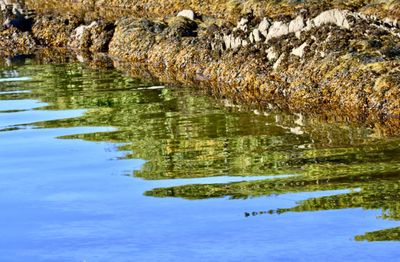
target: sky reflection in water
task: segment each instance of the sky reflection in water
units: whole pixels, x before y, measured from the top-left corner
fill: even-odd
[[[0,261],[189,261],[222,261],[315,260],[319,259],[368,261],[397,258],[400,238],[399,220],[400,216],[400,139],[376,139],[369,130],[311,121],[300,116],[270,113],[257,115],[235,108],[225,108],[220,104],[191,90],[179,88],[161,88],[160,84],[127,77],[115,71],[94,71],[77,64],[63,65],[30,65],[3,69],[0,85],[0,208],[4,211],[1,216]],[[395,240],[391,242],[374,241]]]

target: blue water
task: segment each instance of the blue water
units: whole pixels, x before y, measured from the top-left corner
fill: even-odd
[[[50,120],[68,120],[88,116],[90,109],[82,106],[78,109],[66,106],[55,106],[49,101],[24,97],[38,91],[35,82],[27,84],[28,78],[37,79],[36,72],[41,70],[41,66],[31,66],[35,70],[21,69],[21,78],[0,87],[0,150],[0,261],[215,261],[397,261],[400,254],[400,243],[396,241],[373,242],[355,241],[354,236],[368,232],[400,226],[398,221],[377,219],[382,213],[380,209],[349,208],[314,212],[294,212],[246,217],[245,212],[295,207],[302,200],[359,191],[357,188],[289,193],[233,200],[229,197],[189,200],[177,197],[163,198],[144,196],[144,192],[157,188],[164,188],[190,184],[225,183],[248,180],[271,179],[268,175],[259,177],[245,176],[190,177],[176,179],[148,180],[131,174],[140,171],[150,160],[126,156],[130,151],[124,147],[127,141],[99,140],[76,138],[66,138],[79,134],[111,134],[122,128],[114,125],[58,125]],[[155,89],[136,92],[154,92],[156,98],[161,90]],[[294,172],[272,178],[296,176]],[[103,73],[88,71],[92,77]],[[15,91],[16,98],[10,96],[10,89]],[[221,114],[226,110],[215,104]],[[52,127],[43,125],[47,122],[54,123]]]

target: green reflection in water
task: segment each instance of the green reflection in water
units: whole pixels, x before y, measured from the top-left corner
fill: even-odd
[[[163,179],[223,176],[259,176],[289,174],[294,176],[264,180],[216,184],[191,184],[180,186],[154,189],[146,192],[146,196],[163,197],[179,197],[189,199],[203,199],[228,196],[234,199],[285,194],[289,193],[349,189],[349,193],[306,199],[293,208],[250,212],[249,215],[272,214],[351,208],[382,209],[382,219],[400,220],[400,201],[400,138],[382,139],[374,137],[370,130],[350,127],[345,125],[314,122],[297,115],[275,114],[256,114],[243,111],[236,107],[225,108],[211,99],[188,89],[156,87],[159,85],[129,78],[111,70],[98,72],[75,64],[64,66],[25,66],[17,69],[21,75],[33,76],[33,82],[2,83],[2,92],[28,90],[32,92],[7,93],[0,96],[1,100],[20,99],[36,99],[48,103],[47,110],[88,109],[83,117],[43,122],[33,124],[41,128],[87,126],[116,126],[118,131],[75,135],[62,138],[123,143],[117,149],[127,152],[124,158],[140,158],[149,161],[133,175],[147,179]],[[355,240],[400,240],[398,227],[357,236]],[[3,77],[9,77],[10,71],[3,71]]]

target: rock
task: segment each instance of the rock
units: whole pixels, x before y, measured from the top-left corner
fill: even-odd
[[[3,25],[5,28],[14,27],[23,32],[29,31],[32,29],[33,23],[33,19],[30,17],[25,15],[23,10],[19,4],[9,4],[5,1],[2,1],[3,5],[1,7],[2,9],[4,4],[4,10],[2,10],[2,16],[4,20]]]
[[[196,31],[198,27],[197,23],[185,17],[181,16],[180,16],[175,17],[171,18],[173,19],[169,19],[168,24],[169,35],[177,37],[193,37],[197,36],[197,31]]]
[[[289,23],[289,33],[295,33],[300,31],[305,27],[305,23],[304,18],[300,15],[293,20]]]
[[[223,38],[223,39],[225,46],[226,49],[230,49],[231,48],[231,44],[232,40],[231,39],[231,35],[225,35],[224,33]]]
[[[82,36],[85,31],[90,29],[98,25],[98,23],[94,21],[89,25],[82,25],[78,27],[75,29],[73,35],[72,33],[72,38],[75,40],[79,40],[79,42],[82,38]]]
[[[237,49],[241,47],[242,46],[246,46],[250,43],[247,42],[249,41],[243,40],[239,37],[235,37],[232,35],[225,35],[224,34],[223,39],[225,46],[226,49]]]
[[[241,19],[238,23],[236,28],[242,30],[243,32],[247,32],[248,28],[248,25],[247,25],[249,21],[247,18],[241,18]]]
[[[71,39],[69,45],[70,46],[73,48],[77,48],[81,49],[82,48],[89,47],[88,45],[90,44],[89,39],[90,37],[87,33],[87,37],[84,37],[84,34],[89,32],[92,27],[98,26],[98,23],[94,21],[89,25],[81,25],[74,30],[71,36]]]
[[[289,32],[289,27],[287,24],[280,21],[276,22],[274,22],[271,26],[266,37],[266,39],[267,41],[273,38],[280,37],[288,34]]]
[[[167,27],[168,26],[164,23],[160,22],[155,22],[145,18],[146,19],[141,19],[139,23],[140,23],[140,27],[150,32],[159,34],[160,33],[164,31]]]
[[[320,14],[315,18],[312,21],[314,25],[318,27],[327,24],[334,24],[342,28],[349,29],[350,29],[350,26],[349,22],[346,17],[349,13],[349,11],[345,10],[332,9],[332,10],[325,11]]]
[[[268,60],[271,61],[276,60],[278,58],[278,54],[273,47],[271,47],[266,51]]]
[[[233,49],[237,49],[241,47],[242,43],[242,41],[240,37],[233,38],[233,41],[231,43],[231,48]]]
[[[180,17],[184,17],[188,18],[188,19],[193,21],[195,17],[195,13],[192,10],[188,9],[187,10],[183,10],[178,13],[177,16]]]
[[[383,21],[384,25],[387,27],[399,27],[399,21],[397,19],[385,18]]]
[[[282,62],[282,61],[285,57],[285,56],[284,52],[283,54],[281,54],[274,64],[273,67],[274,71],[275,70],[279,67]]]
[[[1,11],[5,11],[8,7],[10,7],[14,10],[19,10],[19,12],[23,12],[22,11],[21,3],[20,5],[17,1],[16,3],[12,1],[8,0],[0,0],[0,9]]]
[[[90,25],[81,25],[76,28],[71,35],[70,40],[68,45],[73,48],[80,49],[87,49],[94,53],[97,52],[104,52],[108,51],[108,45],[113,35],[114,31],[114,25],[109,23],[93,21]]]
[[[271,25],[269,21],[265,18],[263,18],[263,19],[260,23],[258,27],[258,29],[263,36],[266,37],[267,37],[268,33],[268,30]]]
[[[261,33],[259,29],[254,29],[252,33],[255,42],[260,42],[264,40],[265,40],[265,38]]]
[[[3,25],[3,26],[8,27],[12,26],[18,29],[23,32],[29,31],[32,29],[33,23],[33,19],[29,18],[27,19],[23,16],[22,15],[18,15],[13,19],[7,18]]]
[[[293,49],[291,53],[292,54],[297,56],[301,58],[302,56],[303,58],[304,52],[305,47],[309,46],[308,45],[305,41],[303,44],[298,47]]]
[[[253,32],[251,34],[250,32],[249,38],[251,44],[252,42],[252,45],[255,41]]]

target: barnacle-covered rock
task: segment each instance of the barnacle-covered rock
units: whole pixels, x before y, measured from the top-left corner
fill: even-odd
[[[76,49],[82,49],[89,50],[94,53],[97,52],[108,52],[108,46],[113,36],[115,27],[113,23],[106,23],[102,21],[94,21],[87,25],[80,25],[73,31],[69,41],[69,46]]]
[[[35,37],[41,45],[59,47],[66,47],[68,43],[71,36],[76,28],[83,23],[82,19],[78,18],[77,16],[68,14],[63,16],[59,15],[51,14],[47,14],[36,17],[34,24],[32,28],[32,32]]]

